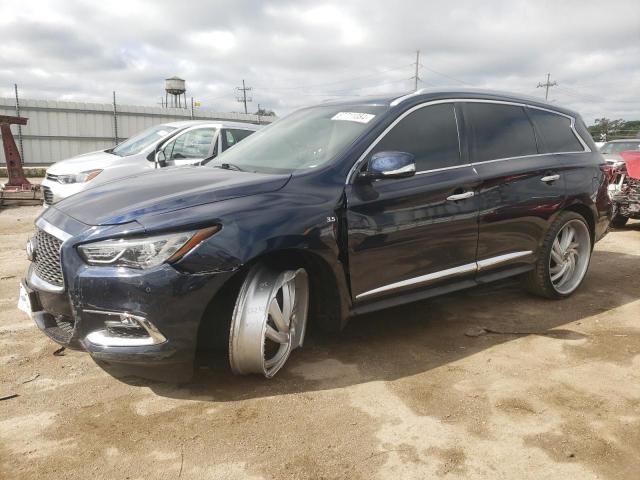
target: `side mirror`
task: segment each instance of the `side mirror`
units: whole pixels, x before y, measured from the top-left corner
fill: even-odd
[[[415,158],[413,154],[405,152],[391,151],[377,152],[372,156],[368,163],[366,170],[358,174],[359,179],[366,180],[401,178],[406,178],[415,175]]]

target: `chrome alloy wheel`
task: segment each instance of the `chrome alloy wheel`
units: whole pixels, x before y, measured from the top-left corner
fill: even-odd
[[[280,271],[275,271],[259,264],[250,271],[239,292],[232,318],[229,345],[229,359],[233,372],[239,374],[261,373],[268,378],[273,377],[284,365],[293,349],[302,346],[307,319],[309,294],[308,277],[304,269]]]
[[[557,292],[564,295],[570,294],[579,286],[586,273],[589,264],[591,252],[591,239],[589,231],[584,222],[575,219],[566,223],[559,231],[552,245],[549,263],[549,271],[551,283]]]

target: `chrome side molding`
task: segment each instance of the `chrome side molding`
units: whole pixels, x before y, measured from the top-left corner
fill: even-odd
[[[485,103],[518,106],[525,108],[529,108],[548,112],[569,119],[572,132],[577,138],[583,149],[582,151],[559,152],[543,153],[521,156],[500,158],[467,164],[457,165],[453,167],[444,167],[447,169],[465,167],[487,163],[507,161],[532,157],[543,156],[587,153],[592,152],[590,148],[575,128],[575,118],[570,115],[540,106],[534,105],[523,99],[523,102],[506,100],[477,99],[462,97],[428,101],[416,105],[399,115],[368,147],[361,155],[351,168],[346,179],[345,184],[353,183],[356,171],[361,168],[365,159],[374,147],[402,120],[407,116],[419,109],[434,105],[450,103]],[[391,102],[390,106],[396,106],[406,99],[428,91],[430,89],[422,89],[397,98]],[[445,169],[434,169],[430,170],[417,171],[416,175],[443,170]],[[458,141],[460,149],[460,128],[456,114],[456,124],[458,127]]]
[[[412,285],[416,285],[430,282],[439,279],[456,276],[466,273],[470,273],[477,270],[477,264],[474,263],[464,265],[436,272],[390,284],[365,292],[356,296],[357,299],[367,296],[404,287]]]
[[[478,271],[502,263],[515,259],[533,254],[533,251],[520,251],[501,255],[487,259],[481,260],[476,262],[478,267]]]
[[[505,254],[452,268],[416,277],[386,285],[356,295],[356,299],[360,299],[368,296],[409,286],[417,286],[423,284],[427,284],[434,281],[474,272],[478,272],[484,269],[515,259],[533,254],[533,251],[519,251]]]

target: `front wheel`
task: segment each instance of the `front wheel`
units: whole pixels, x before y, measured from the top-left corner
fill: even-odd
[[[276,271],[264,265],[257,265],[250,270],[239,292],[232,317],[229,341],[229,358],[231,367],[234,373],[241,374],[259,373],[268,378],[273,377],[285,364],[292,350],[302,345],[306,327],[309,298],[309,283],[307,274],[304,269]]]
[[[552,224],[547,233],[541,249],[540,254],[533,271],[529,272],[525,278],[525,286],[531,293],[549,298],[564,298],[570,296],[581,284],[586,274],[590,261],[592,249],[591,237],[588,225],[582,216],[573,212],[562,212]]]

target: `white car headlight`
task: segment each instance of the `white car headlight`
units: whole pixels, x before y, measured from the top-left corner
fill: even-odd
[[[215,226],[196,231],[168,234],[147,237],[114,239],[85,244],[78,247],[79,252],[86,262],[91,265],[98,265],[119,266],[142,269],[154,267],[168,261],[172,262],[178,260],[200,243],[220,230],[220,226]]]
[[[60,183],[64,184],[83,183],[87,182],[92,180],[100,174],[104,170],[96,169],[98,170],[93,170],[82,172],[78,174],[74,174],[58,175],[56,180]]]

